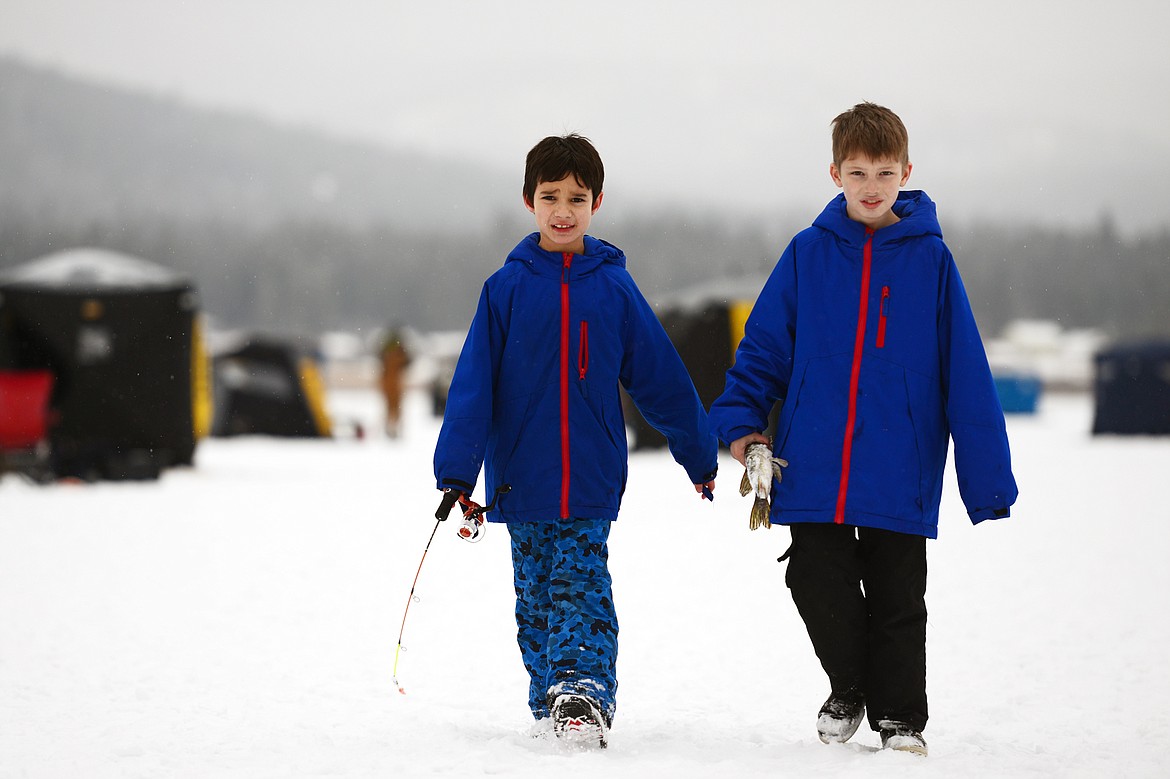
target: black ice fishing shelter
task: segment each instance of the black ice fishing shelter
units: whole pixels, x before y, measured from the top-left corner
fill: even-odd
[[[260,435],[287,437],[331,437],[331,425],[325,406],[324,386],[315,357],[310,350],[291,339],[258,335],[217,356],[213,360],[215,408],[212,435],[217,436]]]
[[[54,475],[112,479],[155,478],[163,467],[191,463],[197,439],[205,433],[210,419],[210,398],[198,320],[196,289],[187,277],[137,257],[96,249],[78,249],[56,253],[0,273],[0,370],[48,370],[53,378],[47,429]]]
[[[743,335],[745,321],[752,307],[748,300],[715,300],[676,304],[659,310],[656,314],[685,365],[704,408],[709,408],[712,402],[723,392],[726,372],[734,362],[734,353]],[[643,418],[623,391],[623,409],[627,425],[633,433],[633,446],[635,450],[666,446],[665,437],[655,429]]]
[[[1170,341],[1148,341],[1137,343],[1115,345],[1098,353],[1095,357],[1095,410],[1092,433],[1097,434],[1125,434],[1170,435]]]

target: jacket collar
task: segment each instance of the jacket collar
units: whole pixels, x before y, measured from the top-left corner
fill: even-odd
[[[540,232],[534,232],[523,239],[509,254],[505,262],[521,262],[540,275],[560,277],[564,266],[564,256],[562,252],[546,251],[539,246]],[[605,241],[586,235],[584,239],[584,253],[574,254],[570,268],[570,277],[577,277],[591,272],[606,263],[612,263],[624,269],[627,260],[621,250]]]
[[[942,231],[937,219],[936,206],[926,193],[920,190],[900,191],[892,210],[899,218],[898,222],[880,229],[874,233],[874,244],[879,245],[927,235],[942,237]],[[844,195],[839,193],[813,222],[814,226],[832,232],[848,245],[860,247],[864,245],[868,238],[865,225],[848,217]]]

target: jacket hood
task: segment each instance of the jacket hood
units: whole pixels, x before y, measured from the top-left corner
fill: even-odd
[[[935,204],[926,193],[920,190],[900,191],[892,210],[899,218],[898,222],[878,230],[874,237],[875,243],[895,242],[909,238],[932,235],[941,239],[942,233],[937,217]],[[814,221],[813,226],[832,232],[848,245],[862,246],[866,241],[866,226],[850,218],[847,214],[844,194],[838,194]]]
[[[558,251],[547,251],[539,246],[540,232],[534,232],[523,239],[509,254],[504,263],[520,262],[526,265],[537,274],[560,278],[563,266],[563,253]],[[591,272],[606,263],[611,263],[621,268],[626,268],[626,259],[624,253],[615,246],[603,240],[586,235],[584,239],[584,254],[574,254],[570,273],[573,278]]]

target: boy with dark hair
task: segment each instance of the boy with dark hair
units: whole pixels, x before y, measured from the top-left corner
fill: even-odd
[[[529,705],[541,731],[550,718],[557,737],[575,744],[604,747],[615,710],[617,629],[606,548],[611,523],[616,519],[627,476],[627,446],[618,385],[624,386],[645,418],[666,436],[670,450],[698,492],[711,496],[717,467],[717,442],[709,431],[706,414],[680,357],[627,271],[622,251],[585,233],[603,198],[603,164],[592,144],[580,135],[544,138],[528,153],[522,197],[539,230],[523,239],[485,284],[454,374],[434,460],[436,480],[448,511],[455,497],[472,511],[470,495],[483,465],[488,494],[499,498],[488,519],[506,524],[511,539],[519,646],[530,678]]]
[[[723,392],[710,409],[712,429],[742,464],[748,444],[772,442],[763,432],[774,403],[783,400],[774,439],[774,456],[791,463],[772,487],[771,521],[791,526],[786,582],[830,683],[831,694],[817,715],[818,737],[825,743],[847,741],[866,714],[884,747],[925,754],[926,538],[936,538],[943,474],[950,439],[954,440],[959,489],[972,522],[1007,517],[1017,496],[1003,416],[977,327],[954,260],[943,242],[933,203],[922,191],[900,191],[911,173],[906,128],[893,111],[864,102],[834,119],[831,179],[844,191],[788,245],[754,305]]]

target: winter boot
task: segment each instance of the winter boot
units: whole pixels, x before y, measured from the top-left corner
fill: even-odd
[[[924,756],[928,755],[928,749],[922,733],[913,729],[904,723],[886,720],[881,720],[879,724],[882,748],[902,751]]]
[[[844,743],[854,735],[864,717],[864,697],[858,693],[852,692],[844,694],[832,693],[818,712],[817,727],[819,739],[824,743]]]
[[[553,729],[558,739],[566,745],[582,749],[607,748],[608,724],[599,706],[588,697],[572,694],[561,694],[555,700],[552,707]]]

